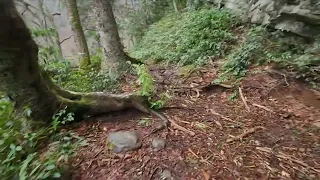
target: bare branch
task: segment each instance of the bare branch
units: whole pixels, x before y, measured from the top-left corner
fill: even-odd
[[[60,43],[61,44],[66,41],[70,39],[70,38],[74,36],[73,34],[68,37],[62,40]]]

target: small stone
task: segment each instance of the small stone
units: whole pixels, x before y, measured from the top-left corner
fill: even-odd
[[[173,178],[170,171],[166,169],[164,170],[163,171],[160,175],[161,179],[164,180],[173,180]]]
[[[297,149],[301,152],[305,152],[305,150],[306,149],[302,148]]]
[[[166,143],[167,142],[163,139],[154,138],[152,141],[152,146],[156,152],[157,151],[158,151],[164,148]]]
[[[140,148],[142,144],[141,141],[140,137],[141,137],[139,133],[134,131],[119,131],[117,132],[113,132],[109,134],[107,141],[108,148],[110,148],[113,152],[118,153],[125,152],[133,150]]]
[[[315,122],[317,123],[313,123],[314,126],[318,128],[320,128],[320,122]]]

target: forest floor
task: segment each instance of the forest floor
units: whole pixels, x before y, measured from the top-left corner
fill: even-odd
[[[209,85],[217,76],[216,68],[210,66],[196,70],[188,77],[180,75],[175,67],[167,68],[151,65],[150,70],[155,80],[160,92],[167,90],[175,95],[166,106],[175,107],[173,106],[184,107],[179,109],[169,108],[161,111],[169,118],[187,130],[182,131],[171,125],[168,131],[162,130],[152,135],[143,137],[141,149],[121,154],[115,154],[107,150],[106,145],[107,136],[111,132],[122,130],[136,130],[145,135],[149,133],[156,122],[161,120],[153,117],[151,126],[144,126],[138,123],[142,119],[150,116],[133,110],[115,113],[102,117],[93,118],[88,121],[78,123],[69,128],[87,140],[89,145],[81,148],[72,162],[75,171],[73,179],[86,180],[92,179],[99,180],[144,179],[142,180],[161,179],[161,173],[165,170],[171,174],[171,178],[176,180],[247,179],[320,179],[320,92],[313,89],[269,67],[262,67],[252,68],[246,77],[241,81],[240,88],[243,93],[236,93],[240,89],[213,85]],[[151,146],[151,140],[156,137],[166,138],[166,147],[159,151],[154,151]],[[128,76],[123,88],[126,91],[133,91],[129,82],[133,82],[135,77]]]

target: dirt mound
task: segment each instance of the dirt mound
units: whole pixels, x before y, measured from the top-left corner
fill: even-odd
[[[169,130],[146,136],[152,128],[140,122],[146,115],[133,111],[110,114],[106,117],[101,117],[77,124],[71,129],[87,139],[89,146],[79,150],[77,157],[73,160],[74,172],[74,179],[99,179],[103,180],[112,179],[160,179],[164,175],[164,171],[169,173],[172,178],[184,180],[191,179],[320,179],[320,107],[319,92],[291,79],[283,74],[264,69],[254,69],[242,82],[240,95],[238,89],[207,85],[217,76],[213,67],[199,69],[184,77],[176,74],[176,70],[153,67],[152,72],[161,91],[171,89],[175,94],[169,106],[177,106],[185,108],[164,110],[165,115],[189,131],[181,131],[172,126]],[[138,130],[144,135],[142,147],[138,150],[123,154],[114,154],[107,150],[106,143],[108,133],[120,130]],[[152,150],[151,142],[154,137],[166,138],[166,147],[158,152]],[[160,119],[152,118],[153,125]]]

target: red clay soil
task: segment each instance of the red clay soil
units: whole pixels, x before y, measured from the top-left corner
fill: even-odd
[[[203,88],[215,78],[216,74],[215,67],[205,68],[196,71],[187,79],[176,74],[175,68],[167,68],[151,67],[150,69],[156,81],[160,91],[169,90],[174,96],[168,106],[174,106],[185,107],[181,109],[169,109],[162,111],[166,116],[181,126],[189,130],[188,132],[178,130],[172,124],[168,131],[163,130],[144,138],[142,147],[138,150],[122,154],[115,154],[107,150],[106,141],[108,133],[121,130],[137,130],[146,135],[150,132],[155,123],[161,120],[154,118],[152,127],[145,127],[137,123],[143,118],[149,116],[133,110],[111,114],[107,116],[96,118],[73,125],[72,129],[87,140],[89,145],[80,149],[73,161],[74,172],[73,179],[86,180],[161,179],[160,172],[165,169],[169,170],[173,178],[177,180],[214,180],[252,179],[256,180],[265,179],[320,179],[320,92],[312,89],[280,73],[260,68],[251,70],[249,75],[239,84],[247,106],[246,108],[237,88],[226,88],[218,86],[211,86]],[[151,147],[151,140],[155,137],[166,138],[167,143],[165,148],[157,152],[153,151]],[[123,89],[130,90],[131,85],[125,85]]]

